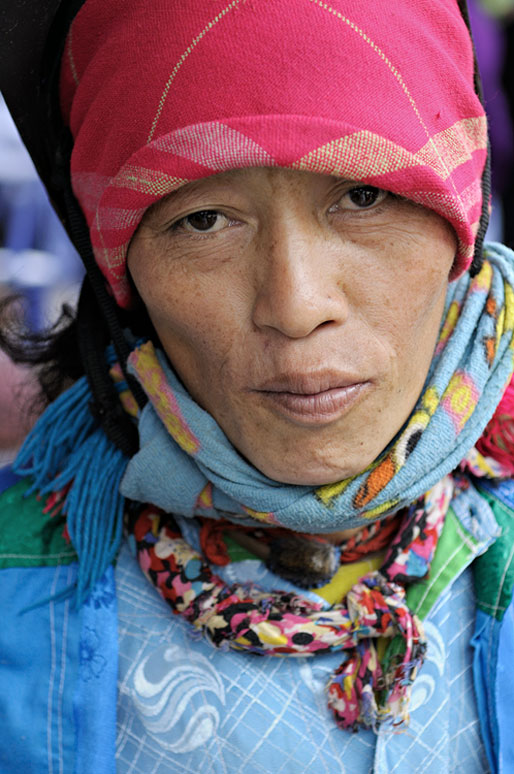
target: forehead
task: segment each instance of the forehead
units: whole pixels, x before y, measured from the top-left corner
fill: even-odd
[[[158,217],[175,204],[182,206],[202,199],[202,197],[231,195],[251,197],[260,193],[269,196],[284,190],[303,192],[321,193],[335,187],[358,182],[335,176],[298,170],[268,167],[248,168],[232,170],[204,177],[182,186],[161,199],[149,208],[147,215]]]
[[[61,77],[61,104],[75,141],[72,163],[73,188],[88,220],[95,256],[120,305],[130,306],[130,291],[126,275],[126,257],[130,241],[148,207],[171,191],[206,175],[236,168],[274,166],[334,174],[362,181],[406,197],[436,211],[452,223],[459,236],[459,270],[465,268],[472,255],[476,226],[481,210],[480,179],[487,146],[484,114],[473,87],[473,56],[470,38],[455,0],[394,0],[383,14],[360,0],[303,1],[292,4],[290,0],[233,0],[218,14],[211,0],[153,0],[151,4],[121,0],[88,0],[77,16],[67,40]]]

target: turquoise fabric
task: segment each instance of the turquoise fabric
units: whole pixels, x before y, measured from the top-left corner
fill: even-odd
[[[495,774],[514,772],[514,739],[513,728],[514,682],[512,670],[514,651],[514,602],[512,602],[501,622],[477,609],[476,625],[472,643],[475,652],[474,661],[475,689],[483,739],[491,770]]]
[[[142,575],[130,553],[124,547],[116,569],[119,602],[120,662],[117,763],[118,773],[225,771],[339,772],[423,772],[475,774],[487,771],[471,684],[469,639],[475,615],[470,574],[466,571],[441,600],[426,622],[429,645],[428,657],[414,692],[411,733],[375,737],[371,730],[348,735],[335,728],[324,703],[324,682],[333,665],[326,659],[257,659],[218,651],[191,636],[188,626],[173,616]],[[1,746],[0,771],[74,772],[114,772],[114,695],[116,686],[112,632],[116,621],[112,581],[106,578],[80,625],[68,602],[54,604],[54,642],[66,646],[53,656],[40,646],[53,641],[42,625],[50,618],[40,607],[25,620],[38,640],[27,637],[27,629],[16,621],[18,636],[13,638],[12,626],[7,615],[0,637],[2,655],[16,654],[18,666],[13,680],[13,659],[0,672],[0,686],[13,686],[7,693],[0,689],[2,736],[17,743]],[[56,572],[55,591],[69,582],[73,567],[1,571],[2,588],[9,577],[14,588],[24,581],[28,597],[35,591],[26,581],[32,575],[40,593],[42,579]],[[239,568],[232,564],[226,571],[267,585],[260,562],[243,562]],[[159,724],[165,706],[180,719],[166,733]],[[162,677],[162,668],[177,671],[176,685]],[[55,721],[47,725],[49,696],[54,702]],[[74,742],[76,720],[85,732]],[[154,703],[166,699],[156,716]],[[82,689],[78,688],[79,670],[83,670]],[[73,763],[74,744],[78,754],[76,770]],[[71,704],[75,694],[75,722]]]
[[[9,568],[0,571],[1,604],[0,657],[0,774],[115,774],[117,650],[117,614],[113,567],[108,571],[81,609],[77,610],[70,599],[50,601],[23,612],[37,598],[57,596],[76,580],[77,565],[30,568]]]
[[[513,729],[514,707],[514,681],[512,677],[512,667],[514,656],[514,601],[512,601],[504,617],[501,627],[498,643],[498,661],[496,673],[496,713],[498,728],[499,753],[498,758],[498,771],[507,774],[514,771],[514,736]]]
[[[495,701],[498,642],[500,627],[500,623],[481,610],[477,610],[475,632],[471,642],[474,650],[473,665],[475,689],[479,716],[481,721],[482,735],[489,763],[494,774],[498,774],[498,726]]]
[[[0,770],[3,774],[54,774],[74,771],[75,755],[75,728],[73,698],[78,675],[79,663],[80,613],[74,610],[69,600],[48,603],[26,612],[21,612],[36,600],[58,594],[69,586],[76,578],[76,564],[66,566],[27,568],[8,568],[0,571]]]
[[[1,604],[0,657],[0,772],[7,774],[58,774],[115,774],[115,762],[117,650],[117,624],[114,576],[112,567],[80,610],[75,609],[70,599],[51,601],[24,612],[37,598],[57,596],[75,581],[78,568],[73,564],[68,566],[5,569],[0,571]]]
[[[514,736],[512,732],[512,715],[514,704],[514,682],[512,668],[512,662],[514,655],[514,602],[512,598],[506,610],[498,604],[503,597],[501,591],[510,574],[509,570],[514,560],[514,543],[504,547],[505,555],[500,566],[490,568],[493,577],[498,578],[495,602],[486,607],[492,614],[482,609],[477,609],[475,631],[472,640],[474,651],[474,675],[477,703],[482,730],[482,735],[491,769],[495,774],[514,772]],[[514,518],[514,481],[488,482],[484,480],[480,482],[480,487],[509,509]],[[499,569],[502,575],[498,579]]]
[[[113,567],[109,568],[81,608],[77,609],[70,598],[59,598],[77,581],[77,564],[9,567],[0,572],[0,774],[115,774],[117,647],[117,611]],[[3,468],[0,481],[10,484],[21,480],[8,468]]]
[[[51,603],[19,616],[19,612],[36,594],[57,593],[73,581],[76,566],[9,569],[0,572],[2,627],[0,631],[0,733],[9,743],[0,745],[0,772],[74,773],[167,774],[204,771],[254,774],[314,772],[365,774],[409,774],[413,771],[429,774],[471,774],[514,771],[513,740],[510,721],[514,689],[511,664],[514,641],[514,605],[505,614],[497,639],[496,658],[484,665],[484,677],[496,687],[493,706],[487,709],[497,720],[497,766],[489,768],[481,735],[472,677],[472,653],[469,643],[476,617],[471,572],[466,569],[440,599],[425,622],[429,644],[427,660],[413,690],[411,728],[403,734],[374,733],[370,730],[348,735],[335,727],[325,705],[324,686],[335,656],[317,659],[261,659],[216,650],[191,634],[189,627],[173,615],[144,577],[125,545],[114,572],[107,573],[82,611],[76,612],[69,600]],[[222,570],[228,581],[255,581],[264,587],[277,586],[279,581],[258,560],[233,563]],[[116,708],[117,628],[119,633],[119,689]]]
[[[82,621],[79,648],[80,664],[74,699],[74,712],[77,729],[76,736],[76,763],[75,774],[115,774],[116,709],[118,660],[117,633],[117,606],[113,567],[111,566],[97,584],[83,605],[81,611]]]

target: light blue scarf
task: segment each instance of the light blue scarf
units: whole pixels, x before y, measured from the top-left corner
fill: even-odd
[[[283,485],[266,477],[241,457],[212,417],[197,405],[184,389],[161,352],[155,353],[145,345],[135,350],[129,358],[130,369],[150,398],[139,419],[140,450],[130,461],[120,486],[123,496],[159,506],[166,511],[185,516],[199,515],[228,518],[240,523],[280,525],[297,531],[323,533],[360,525],[368,519],[387,515],[416,500],[459,464],[481,436],[511,378],[513,369],[514,303],[514,252],[500,245],[491,243],[486,249],[484,267],[473,280],[466,274],[449,285],[440,335],[426,383],[414,412],[393,442],[369,468],[356,477],[325,487]],[[156,374],[160,385],[158,393],[153,392]]]
[[[471,281],[468,274],[450,285],[439,340],[423,393],[404,429],[369,469],[353,479],[318,488],[284,485],[267,478],[238,455],[212,417],[195,404],[174,375],[162,353],[149,353],[150,342],[136,348],[130,357],[130,367],[151,398],[139,418],[140,450],[130,461],[110,442],[88,408],[92,398],[85,375],[48,407],[29,434],[16,460],[15,471],[34,480],[31,490],[50,498],[46,506],[62,508],[67,517],[67,528],[80,561],[75,600],[80,605],[117,554],[121,539],[125,497],[156,505],[176,514],[232,518],[239,523],[281,524],[296,531],[328,532],[357,525],[412,503],[457,466],[468,455],[473,453],[473,466],[481,465],[474,448],[510,380],[513,368],[514,289],[514,252],[499,245],[488,245],[483,271]],[[122,394],[128,387],[122,382],[116,386]],[[395,472],[388,481],[384,469]]]

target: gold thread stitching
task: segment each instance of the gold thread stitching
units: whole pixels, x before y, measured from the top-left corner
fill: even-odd
[[[74,60],[72,49],[72,45],[73,25],[70,29],[68,37],[67,54],[70,66],[71,73],[76,87],[79,85],[79,80]]]
[[[193,50],[202,39],[215,25],[219,21],[232,9],[239,4],[240,0],[232,0],[220,13],[215,16],[193,40],[182,55],[173,69],[166,84],[160,99],[157,111],[148,136],[147,143],[152,140],[158,122],[165,104],[170,87],[182,65]]]
[[[366,34],[366,33],[353,22],[342,14],[321,0],[309,0],[309,2],[314,4],[331,14],[342,21],[361,37],[384,62],[396,79],[407,97],[413,110],[426,134],[429,143],[433,143],[432,138],[420,114],[415,101],[411,94],[400,73],[386,55]],[[443,167],[446,165],[434,143],[434,149]],[[460,199],[460,195],[452,179],[451,184],[454,190],[456,197]]]

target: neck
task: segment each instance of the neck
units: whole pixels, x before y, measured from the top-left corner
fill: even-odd
[[[334,545],[338,545],[349,538],[353,535],[360,531],[363,527],[357,527],[355,528],[349,529],[321,535],[316,535],[317,537],[321,537],[330,543]]]

